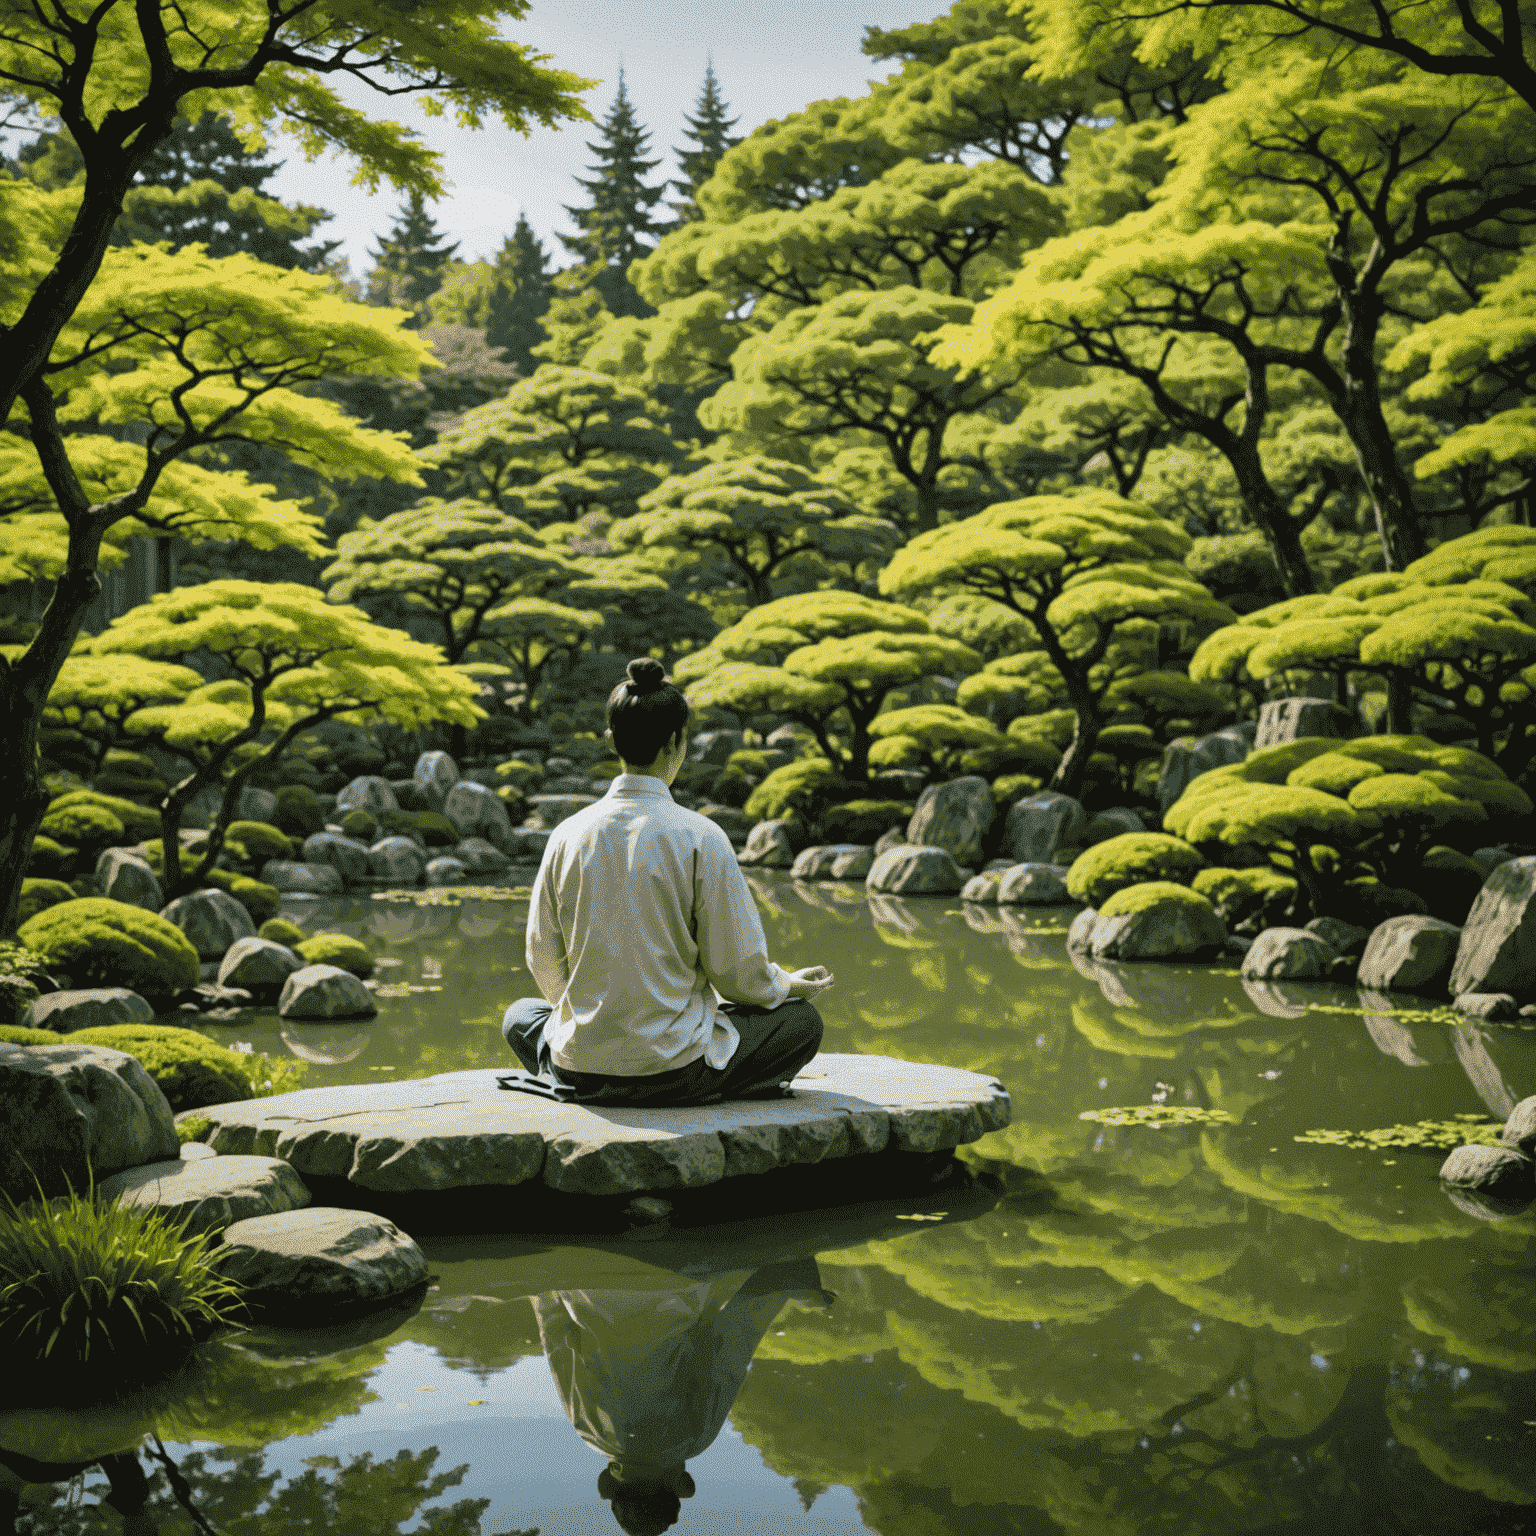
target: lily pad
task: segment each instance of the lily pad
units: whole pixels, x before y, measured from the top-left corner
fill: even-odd
[[[1323,1145],[1335,1145],[1361,1150],[1414,1149],[1446,1151],[1468,1143],[1491,1145],[1497,1143],[1503,1123],[1478,1114],[1464,1114],[1441,1120],[1431,1120],[1367,1130],[1320,1129],[1293,1136],[1294,1142]]]
[[[1140,1126],[1155,1129],[1195,1125],[1228,1125],[1238,1123],[1236,1117],[1227,1111],[1196,1106],[1151,1104],[1097,1109],[1080,1112],[1078,1118],[1108,1126]]]

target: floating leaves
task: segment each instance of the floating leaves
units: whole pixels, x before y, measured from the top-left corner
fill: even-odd
[[[531,895],[531,887],[470,886],[463,885],[451,887],[435,887],[423,889],[392,889],[373,892],[372,900],[426,907],[435,906],[457,906],[468,900],[507,901],[526,901]]]
[[[1204,1108],[1197,1106],[1151,1104],[1104,1108],[1081,1112],[1077,1118],[1113,1127],[1142,1126],[1153,1129],[1194,1125],[1230,1125],[1238,1123],[1237,1118],[1225,1110]]]
[[[1465,1016],[1446,1004],[1431,1008],[1367,1007],[1310,1003],[1306,1006],[1309,1011],[1358,1017],[1378,1017],[1389,1016],[1404,1024],[1432,1024],[1450,1026],[1466,1022]]]
[[[416,994],[442,992],[442,985],[424,985],[399,982],[397,983],[381,983],[372,990],[376,998],[401,998]]]
[[[1503,1123],[1475,1113],[1455,1116],[1442,1120],[1429,1120],[1369,1130],[1317,1129],[1292,1137],[1298,1143],[1341,1146],[1359,1150],[1414,1149],[1448,1151],[1464,1144],[1496,1144]]]

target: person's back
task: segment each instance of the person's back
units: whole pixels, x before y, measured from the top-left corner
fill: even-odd
[[[700,1102],[774,1092],[814,1055],[821,1033],[820,1019],[807,1000],[831,983],[822,967],[791,973],[770,961],[760,920],[728,839],[716,825],[673,802],[669,786],[684,758],[688,706],[651,658],[640,658],[609,701],[609,734],[625,768],[602,801],[561,823],[546,846],[530,907],[525,953],[544,999],[525,999],[508,1009],[503,1031],[525,1068],[559,1096],[625,1102]]]

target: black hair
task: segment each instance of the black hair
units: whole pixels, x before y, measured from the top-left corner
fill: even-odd
[[[607,724],[612,734],[614,747],[623,762],[634,765],[651,763],[679,732],[686,729],[690,711],[684,695],[669,681],[660,662],[650,657],[639,657],[627,663],[627,679],[615,688],[607,701]]]

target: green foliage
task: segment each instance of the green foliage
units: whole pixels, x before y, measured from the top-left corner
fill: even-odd
[[[100,812],[116,820],[121,826],[124,840],[129,843],[138,842],[157,835],[161,825],[158,811],[138,805],[121,797],[106,795],[94,790],[81,789],[67,791],[52,800],[43,824],[46,829],[49,818],[55,815],[66,818],[78,809],[89,814]]]
[[[176,926],[156,914],[105,898],[66,899],[37,913],[19,927],[20,942],[39,955],[51,973],[66,974],[79,986],[125,986],[151,997],[163,997],[197,984],[200,965],[196,950]]]
[[[20,1377],[23,1399],[57,1401],[111,1381],[181,1360],[190,1345],[236,1317],[240,1307],[237,1289],[218,1274],[210,1233],[192,1233],[151,1208],[107,1203],[91,1194],[75,1192],[48,1201],[0,1207],[0,1346]]]
[[[294,947],[305,938],[305,930],[289,920],[281,917],[272,917],[261,923],[258,929],[258,936],[290,948]]]
[[[66,805],[52,804],[39,825],[43,835],[57,846],[62,843],[89,850],[100,849],[126,840],[125,828],[121,821],[103,806],[77,802]]]
[[[1116,892],[1146,882],[1172,882],[1180,886],[1189,884],[1207,862],[1194,847],[1177,836],[1155,833],[1128,833],[1108,840],[1085,851],[1071,864],[1066,885],[1073,898],[1101,909],[1105,900]]]
[[[411,812],[396,810],[384,810],[377,814],[382,835],[417,834],[428,847],[450,847],[461,840],[461,835],[452,820],[440,812]]]
[[[35,877],[54,879],[66,879],[74,873],[77,865],[77,850],[73,847],[68,847],[52,838],[40,833],[34,836],[26,867],[29,874]]]
[[[754,820],[780,819],[796,813],[807,821],[816,822],[828,805],[845,797],[852,787],[828,760],[818,757],[804,757],[775,769],[751,793],[744,807],[746,814]]]
[[[1166,880],[1152,880],[1144,883],[1121,887],[1097,905],[1101,915],[1108,917],[1130,915],[1159,906],[1172,905],[1182,906],[1193,912],[1213,912],[1212,903],[1203,895],[1183,885]]]
[[[142,1064],[177,1111],[248,1099],[253,1096],[244,1058],[194,1030],[149,1024],[123,1024],[74,1031],[70,1041],[109,1047],[132,1055]]]
[[[60,1036],[53,1031],[6,1024],[0,1026],[0,1043],[24,1046],[56,1045],[60,1043]]]
[[[225,830],[225,849],[242,862],[259,865],[270,859],[291,859],[294,855],[291,837],[276,826],[256,821],[233,821]]]
[[[18,903],[17,916],[18,924],[24,924],[31,918],[50,907],[75,899],[75,893],[70,885],[61,880],[37,878],[27,878],[23,880]]]
[[[337,933],[321,933],[302,940],[295,945],[296,952],[309,964],[323,964],[337,966],[363,978],[371,976],[375,967],[372,952],[359,940],[348,935]]]
[[[1297,881],[1272,868],[1233,869],[1214,867],[1201,870],[1192,879],[1191,888],[1211,902],[1218,916],[1231,928],[1250,923],[1263,927],[1281,925],[1291,916],[1298,892]]]
[[[379,838],[379,822],[372,812],[362,807],[345,813],[340,822],[344,835],[370,845]]]
[[[209,1116],[193,1114],[179,1118],[176,1124],[178,1140],[184,1145],[202,1141],[212,1129],[213,1123]]]
[[[303,785],[288,784],[278,790],[274,819],[279,830],[291,837],[304,838],[324,830],[325,817],[314,791]]]
[[[428,301],[440,286],[458,243],[446,244],[428,208],[422,190],[414,188],[409,191],[390,231],[381,237],[374,253],[374,266],[368,277],[369,302],[411,311],[412,318],[406,323],[419,330],[429,318]]]

